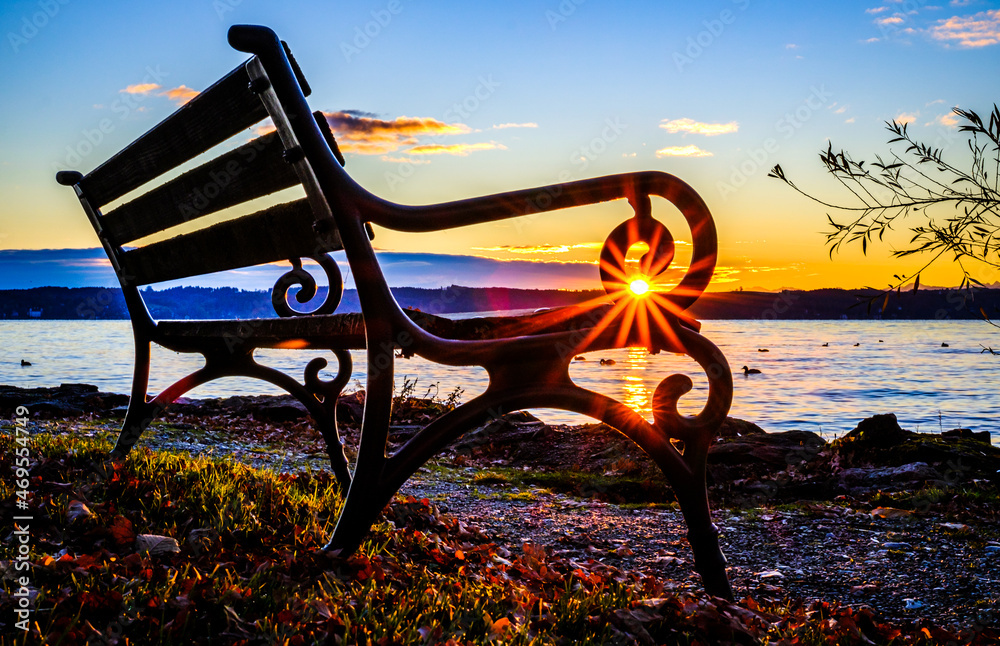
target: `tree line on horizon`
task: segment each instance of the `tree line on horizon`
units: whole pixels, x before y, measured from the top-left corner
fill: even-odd
[[[779,292],[710,292],[703,294],[689,312],[697,319],[822,320],[878,318],[908,320],[976,319],[1000,311],[1000,289],[955,290],[927,289],[899,294],[880,307],[871,307],[872,300],[883,292],[873,289],[857,290],[824,289],[812,291],[786,290]],[[433,314],[504,311],[560,307],[591,300],[604,293],[598,290],[575,291],[507,288],[480,288],[452,286],[438,289],[405,287],[392,289],[399,305]],[[129,319],[121,291],[117,288],[86,288],[42,287],[20,290],[0,290],[0,320],[44,319],[49,320],[116,320]],[[274,318],[268,290],[251,291],[233,288],[175,287],[163,290],[144,289],[144,298],[154,319]],[[346,290],[338,312],[359,312],[360,308],[355,290]],[[318,304],[327,295],[324,287],[311,303]],[[308,308],[309,303],[297,307]]]

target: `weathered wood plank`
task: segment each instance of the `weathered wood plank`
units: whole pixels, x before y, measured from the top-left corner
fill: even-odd
[[[116,244],[121,245],[234,205],[270,194],[297,184],[298,180],[293,168],[282,160],[283,147],[277,133],[273,132],[258,138],[172,180],[105,214],[102,224]]]
[[[80,185],[91,204],[97,208],[106,204],[246,129],[267,117],[267,112],[258,96],[249,90],[249,76],[243,63],[234,70],[183,106],[159,124],[82,179]]]
[[[313,231],[314,215],[305,198],[277,205],[261,211],[124,253],[121,257],[123,275],[130,284],[143,285],[255,265],[297,257],[306,257],[343,248],[339,235],[336,231],[321,237]]]

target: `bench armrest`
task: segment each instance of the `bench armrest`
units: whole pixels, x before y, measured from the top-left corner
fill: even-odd
[[[659,196],[673,203],[683,214],[691,231],[693,248],[691,262],[683,281],[670,292],[670,299],[682,310],[694,302],[710,282],[717,259],[717,232],[709,209],[693,188],[673,175],[656,171],[648,171],[607,176],[432,205],[406,206],[379,200],[365,211],[365,217],[374,224],[398,231],[413,232],[428,232],[525,216],[532,216],[545,212],[627,198],[640,220],[652,220],[649,196]],[[633,240],[623,247],[626,252]]]

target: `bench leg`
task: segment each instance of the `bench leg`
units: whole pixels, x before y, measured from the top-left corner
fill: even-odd
[[[710,594],[730,600],[734,598],[732,588],[726,572],[726,559],[718,542],[718,530],[712,521],[706,490],[704,486],[698,487],[695,482],[688,487],[674,487],[688,530],[687,537],[694,556],[695,568],[702,579],[704,589]]]
[[[324,550],[350,554],[360,546],[379,514],[398,489],[385,481],[386,449],[391,413],[391,406],[393,391],[393,373],[391,355],[388,360],[388,367],[377,368],[371,355],[369,359],[368,383],[358,455],[353,477],[341,512],[332,536]]]
[[[111,454],[113,460],[123,460],[138,440],[142,433],[152,420],[153,416],[150,405],[146,401],[146,395],[148,384],[150,361],[150,341],[135,337],[135,352],[134,371],[128,408],[115,445]]]

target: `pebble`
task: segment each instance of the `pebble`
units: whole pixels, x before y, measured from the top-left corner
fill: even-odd
[[[905,605],[905,609],[909,610],[913,610],[921,608],[926,605],[919,600],[910,598],[906,598],[904,601]]]
[[[881,546],[885,548],[891,550],[909,550],[913,548],[909,543],[901,542],[887,542]]]

